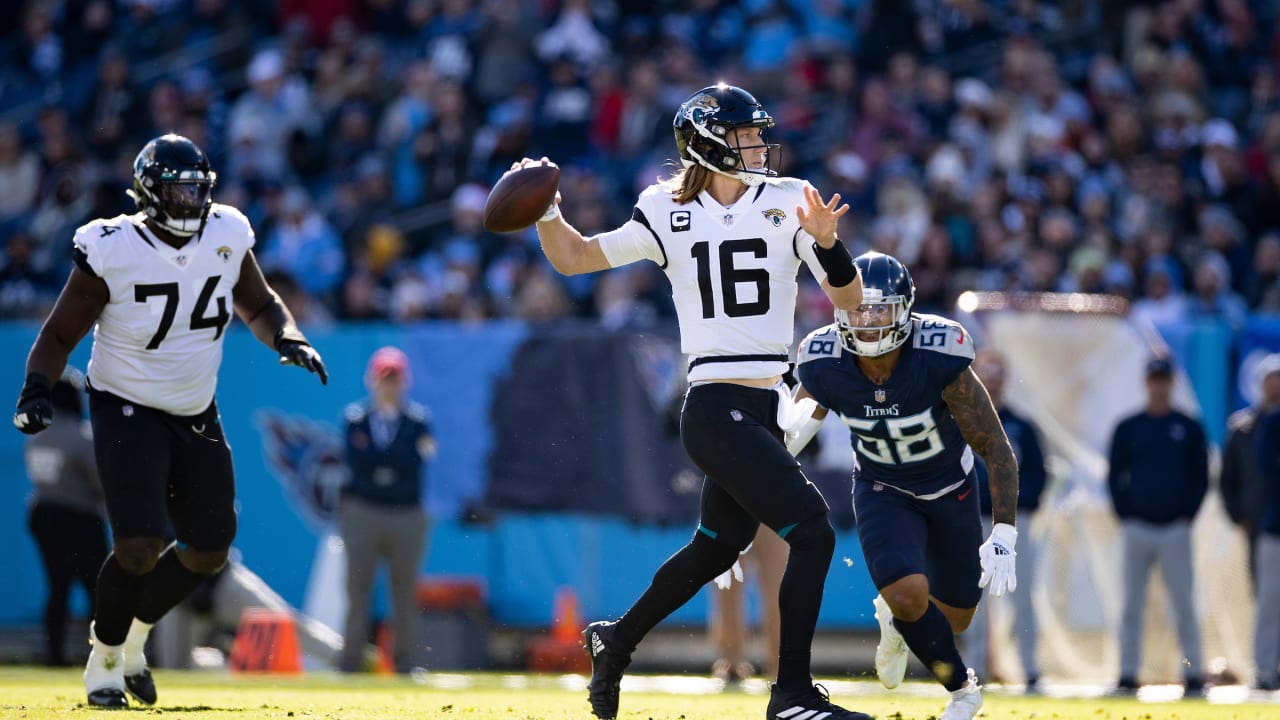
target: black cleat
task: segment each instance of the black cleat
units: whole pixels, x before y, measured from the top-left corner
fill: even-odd
[[[145,667],[141,672],[131,675],[126,674],[124,678],[126,688],[131,696],[143,703],[150,706],[155,704],[157,700],[157,691],[150,669]]]
[[[631,654],[617,649],[613,639],[615,622],[600,621],[589,624],[583,632],[584,642],[592,662],[592,676],[589,685],[589,700],[594,715],[603,720],[611,720],[617,717],[622,674],[631,662]]]
[[[874,720],[873,716],[859,712],[847,710],[830,702],[828,693],[823,685],[815,685],[806,690],[795,693],[783,693],[776,684],[771,687],[771,696],[767,711],[767,720],[798,720],[802,718],[809,720]]]
[[[101,708],[112,709],[120,709],[128,707],[128,703],[123,691],[116,688],[108,687],[99,689],[89,692],[87,697],[89,705]]]

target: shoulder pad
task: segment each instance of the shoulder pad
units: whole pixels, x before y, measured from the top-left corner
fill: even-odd
[[[431,418],[430,413],[426,407],[419,403],[412,401],[406,401],[403,410],[405,416],[414,421],[425,424],[429,422]]]
[[[246,216],[239,210],[232,206],[219,203],[213,203],[209,212],[209,222],[231,223],[249,228],[250,222]]]
[[[913,328],[912,337],[913,348],[927,350],[944,354],[966,358],[972,360],[975,354],[972,338],[958,322],[941,316],[926,314],[912,315]]]
[[[93,220],[77,228],[74,234],[73,239],[75,246],[85,252],[89,246],[103,239],[115,236],[125,228],[130,222],[129,217],[124,215],[119,215],[112,218],[101,218]]]
[[[838,358],[842,352],[842,347],[835,323],[814,330],[808,334],[800,344],[797,353],[797,364],[825,358]]]
[[[674,194],[661,183],[656,183],[648,186],[641,192],[637,200],[637,204],[646,200],[651,201],[655,199],[664,199],[668,200],[674,197]]]
[[[355,423],[363,421],[367,414],[367,409],[362,402],[348,404],[344,410],[344,419],[350,423]]]
[[[801,179],[790,177],[780,177],[767,179],[766,183],[782,191],[790,192],[801,193],[807,181]]]

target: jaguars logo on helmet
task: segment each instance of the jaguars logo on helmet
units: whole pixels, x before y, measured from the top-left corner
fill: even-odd
[[[735,178],[750,186],[757,186],[767,178],[778,175],[776,168],[780,158],[779,145],[767,141],[767,130],[775,125],[774,120],[751,94],[740,88],[723,83],[696,91],[681,104],[674,118],[673,127],[681,162],[686,166],[699,165],[719,174]],[[743,146],[729,134],[732,129],[753,127],[760,128],[760,145]],[[757,149],[762,147],[767,150],[765,167],[757,169],[747,168],[742,155],[743,149]]]
[[[176,134],[166,134],[150,141],[137,155],[133,167],[133,187],[129,192],[139,210],[165,230],[180,237],[188,237],[196,234],[202,230],[213,202],[212,190],[216,182],[216,177],[205,154],[196,144],[187,138]]]

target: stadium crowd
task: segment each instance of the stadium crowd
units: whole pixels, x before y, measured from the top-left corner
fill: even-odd
[[[205,148],[219,174],[217,200],[243,208],[257,231],[259,260],[304,325],[332,320],[382,320],[593,317],[610,326],[647,322],[673,313],[655,266],[566,279],[551,271],[532,232],[489,235],[479,222],[488,187],[520,156],[548,156],[566,168],[561,187],[568,214],[585,234],[615,226],[628,216],[637,191],[671,168],[671,117],[688,92],[721,78],[752,90],[776,119],[784,173],[811,179],[824,193],[839,192],[854,206],[840,232],[855,254],[870,247],[894,254],[912,268],[920,310],[947,310],[961,289],[1115,292],[1134,300],[1135,312],[1159,320],[1209,314],[1238,324],[1249,311],[1280,313],[1280,41],[1273,3],[1256,0],[704,0],[685,2],[634,0],[196,0],[28,0],[0,9],[0,148],[0,318],[43,318],[69,270],[73,228],[92,218],[130,211],[131,162],[139,146],[158,133],[177,130]],[[830,305],[813,282],[802,290],[800,328],[828,323]]]

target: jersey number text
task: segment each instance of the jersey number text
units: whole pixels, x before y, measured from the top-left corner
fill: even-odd
[[[944,450],[944,443],[933,418],[931,408],[912,416],[870,420],[846,417],[841,417],[859,439],[859,450],[868,458],[880,464],[896,464],[923,461],[936,455]],[[881,421],[886,425],[891,441],[862,433],[872,431]]]
[[[770,301],[769,271],[764,268],[743,269],[734,267],[734,256],[738,253],[750,253],[756,258],[767,257],[767,244],[763,238],[729,240],[721,243],[718,248],[721,292],[723,296],[723,310],[728,317],[742,317],[762,315],[768,313]],[[701,297],[702,317],[707,320],[715,316],[715,301],[711,276],[710,245],[706,240],[692,244],[691,255],[696,260],[698,285]],[[740,302],[738,298],[738,284],[753,284],[756,289],[756,300],[749,302]]]
[[[142,284],[135,285],[135,302],[147,303],[150,297],[160,296],[165,299],[159,326],[148,343],[146,349],[157,349],[168,333],[174,321],[179,300],[179,285],[176,281],[166,283]],[[215,329],[214,341],[218,340],[230,318],[226,305],[225,297],[219,296],[216,303],[217,311],[213,316],[206,316],[209,303],[220,280],[221,275],[214,275],[206,280],[190,316],[189,326],[192,331],[211,327]]]

